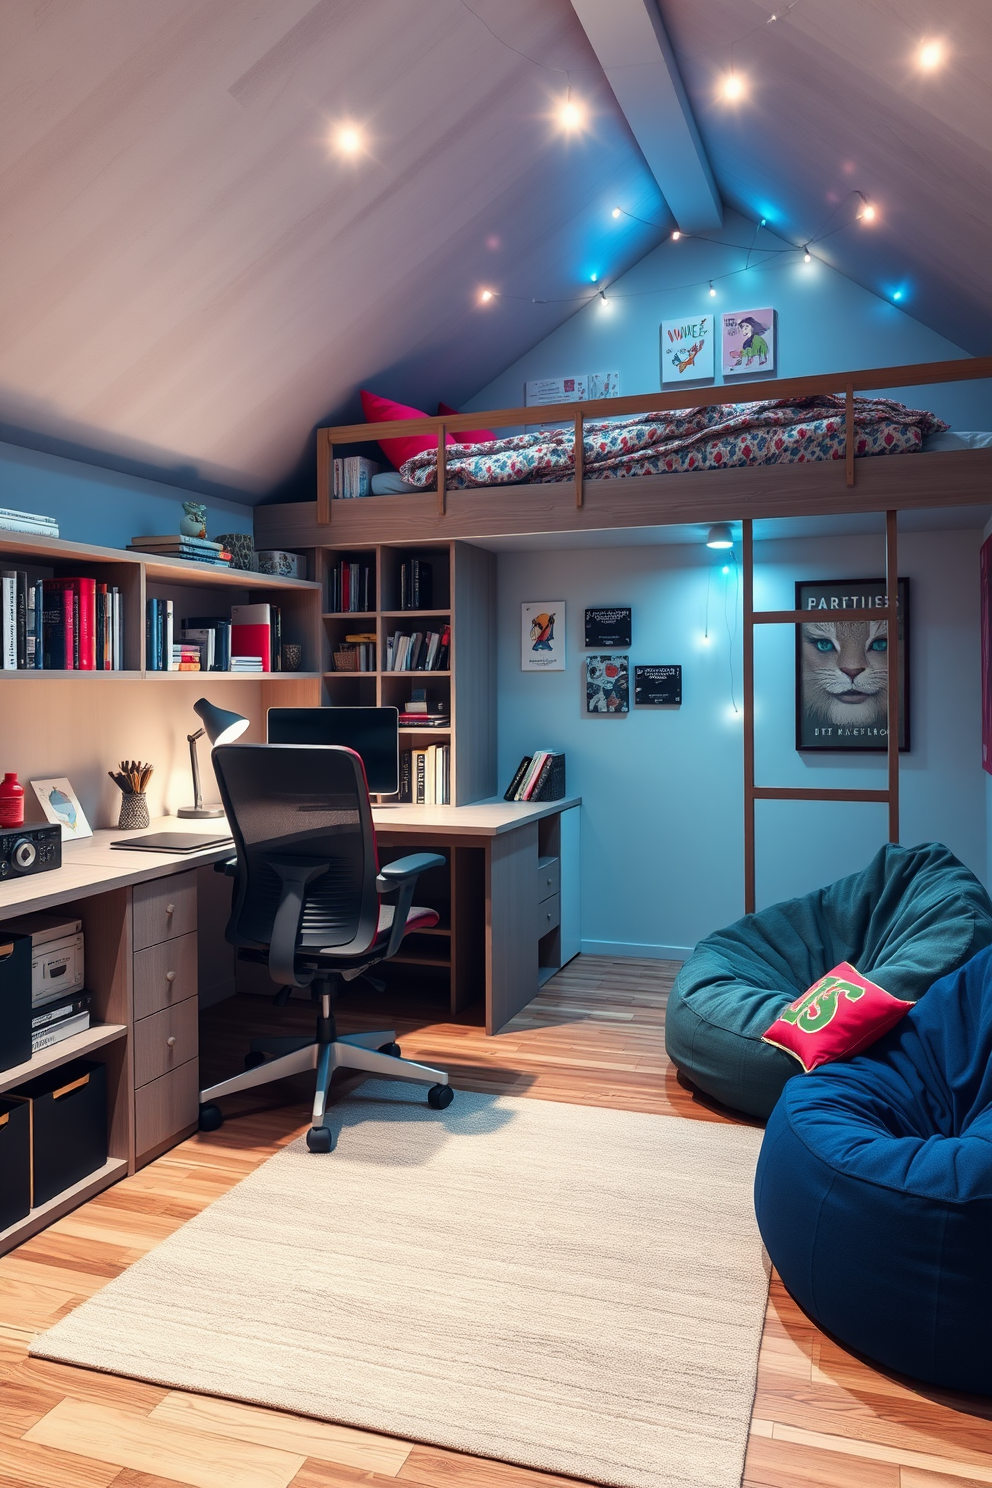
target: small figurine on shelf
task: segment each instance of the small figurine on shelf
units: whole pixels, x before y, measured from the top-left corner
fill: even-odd
[[[191,501],[183,501],[183,507],[184,515],[180,522],[180,533],[185,537],[207,538],[206,521],[206,508],[204,504]]]
[[[118,771],[108,773],[122,791],[122,799],[118,826],[121,831],[149,827],[150,819],[145,791],[153,770],[152,765],[133,761],[122,761]]]

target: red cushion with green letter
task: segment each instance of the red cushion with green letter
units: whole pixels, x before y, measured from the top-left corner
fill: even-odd
[[[762,1037],[763,1041],[782,1049],[796,1058],[807,1073],[827,1062],[856,1055],[887,1033],[914,1004],[897,998],[864,977],[850,963],[842,962],[827,973],[799,998],[788,1005]]]

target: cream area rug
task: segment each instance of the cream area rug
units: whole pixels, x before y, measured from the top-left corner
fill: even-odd
[[[301,1140],[286,1148],[33,1343],[33,1355],[298,1413],[623,1488],[738,1488],[742,1474],[768,1283],[750,1195],[761,1133],[754,1128],[461,1092],[446,1112],[431,1111],[415,1087],[370,1081],[331,1113],[340,1137],[332,1155],[311,1155]]]

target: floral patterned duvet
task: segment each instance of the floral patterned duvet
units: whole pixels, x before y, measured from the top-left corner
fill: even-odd
[[[843,459],[846,453],[844,400],[829,394],[798,399],[730,404],[586,423],[584,431],[584,473],[589,480],[757,465]],[[448,446],[447,483],[449,489],[570,480],[573,475],[574,431],[570,427],[534,431],[481,444]],[[914,410],[892,399],[856,399],[855,404],[856,455],[860,457],[919,451],[924,437],[949,427],[929,412]],[[436,487],[436,450],[430,450],[404,463],[399,472],[405,480],[423,489]]]

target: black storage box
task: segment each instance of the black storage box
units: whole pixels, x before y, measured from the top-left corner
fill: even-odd
[[[32,1058],[31,1021],[32,1012],[31,989],[32,936],[0,931],[0,1071],[7,1070]]]
[[[27,1102],[10,1100],[0,1097],[0,1232],[24,1218],[29,1214],[31,1198],[30,1111]]]
[[[108,1158],[106,1071],[102,1063],[78,1060],[54,1069],[10,1093],[29,1102],[31,1121],[32,1204],[37,1207],[104,1165]]]

